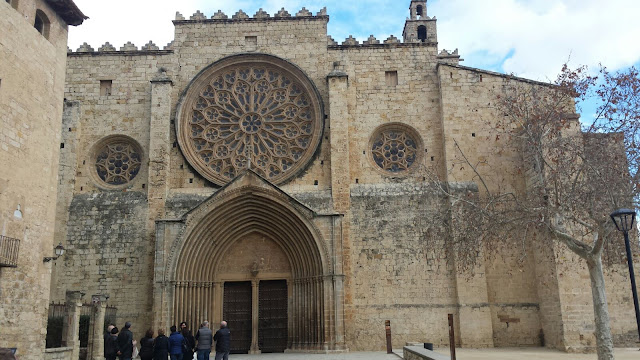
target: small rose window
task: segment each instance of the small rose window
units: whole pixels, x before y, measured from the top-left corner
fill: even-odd
[[[112,138],[107,138],[96,145],[94,154],[96,175],[99,180],[104,184],[111,187],[117,187],[126,186],[137,176],[140,171],[142,163],[142,151],[139,145],[134,140],[127,137],[116,136]]]
[[[381,169],[386,172],[392,174],[401,174],[410,171],[420,160],[422,145],[420,137],[414,129],[402,124],[389,124],[381,127],[376,130],[370,142],[370,149],[373,162]]]

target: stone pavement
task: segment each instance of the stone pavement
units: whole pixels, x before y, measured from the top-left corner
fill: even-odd
[[[499,349],[456,349],[457,360],[517,360],[521,359],[548,360],[597,360],[597,354],[584,354],[566,353],[554,350],[541,348],[503,348]],[[616,360],[640,360],[640,351],[636,348],[631,349],[616,349]],[[442,354],[449,354],[449,349],[436,349],[436,351]]]
[[[517,360],[521,359],[544,360],[597,360],[596,354],[570,354],[552,350],[540,348],[507,348],[505,349],[457,349],[457,360]],[[300,359],[309,360],[399,360],[398,355],[381,352],[352,352],[344,354],[274,354],[252,355],[231,355],[229,360],[296,360]],[[635,348],[630,349],[616,349],[616,360],[640,360],[640,351]],[[442,354],[448,354],[448,349],[436,349],[436,351]],[[396,352],[401,354],[401,350],[397,349]]]
[[[301,354],[297,353],[289,354],[273,354],[251,355],[230,355],[229,359],[232,360],[293,360],[301,359],[308,360],[399,360],[398,355],[392,354],[386,354],[386,352],[353,352],[349,353],[329,354]]]

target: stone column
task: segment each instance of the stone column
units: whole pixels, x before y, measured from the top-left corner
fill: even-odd
[[[260,354],[261,350],[259,349],[258,338],[259,314],[259,280],[252,280],[252,337],[251,346],[249,354]]]
[[[330,124],[331,158],[331,186],[334,205],[334,211],[341,213],[345,213],[350,208],[350,175],[349,152],[349,125],[348,96],[348,75],[344,72],[336,69],[327,76],[329,91]]]
[[[64,347],[71,347],[73,350],[71,359],[78,359],[80,350],[79,330],[79,326],[82,304],[82,299],[84,293],[77,291],[66,291],[66,298],[65,321],[63,325],[63,340],[62,342]]]
[[[87,353],[89,360],[104,360],[104,326],[108,296],[108,295],[92,295],[93,313],[91,319],[90,329]]]
[[[172,300],[165,297],[169,287],[168,284],[171,279],[166,279],[162,269],[164,265],[165,246],[164,235],[168,224],[156,227],[156,222],[164,217],[165,204],[168,188],[170,165],[170,154],[171,144],[170,140],[171,118],[171,98],[173,82],[165,73],[161,71],[151,82],[151,102],[150,125],[149,157],[148,192],[148,204],[149,208],[147,224],[147,232],[151,238],[155,237],[156,249],[155,267],[154,272],[152,322],[156,328],[162,327],[166,329],[172,315],[169,308],[172,304]],[[162,241],[158,242],[160,236]]]

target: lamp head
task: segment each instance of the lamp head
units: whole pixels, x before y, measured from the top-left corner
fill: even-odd
[[[610,216],[619,231],[627,232],[633,229],[636,213],[634,210],[622,208],[617,210],[610,214]]]

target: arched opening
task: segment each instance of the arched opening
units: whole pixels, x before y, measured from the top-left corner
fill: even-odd
[[[418,27],[418,39],[422,42],[426,42],[427,38],[427,30],[426,26],[422,25]]]
[[[417,16],[423,16],[423,7],[422,5],[418,5],[416,9],[416,12]]]
[[[42,10],[38,9],[35,15],[34,26],[37,31],[41,33],[44,37],[48,39],[49,37],[50,26],[50,22],[48,18],[44,12]]]
[[[193,225],[184,235],[172,282],[171,324],[183,321],[196,325],[207,319],[214,324],[225,319],[234,334],[233,353],[281,352],[287,350],[313,351],[326,349],[327,339],[334,336],[325,320],[330,312],[328,299],[332,296],[331,281],[327,278],[328,268],[325,251],[317,231],[297,209],[264,189],[252,188],[215,200],[208,206],[208,212],[199,214]]]

